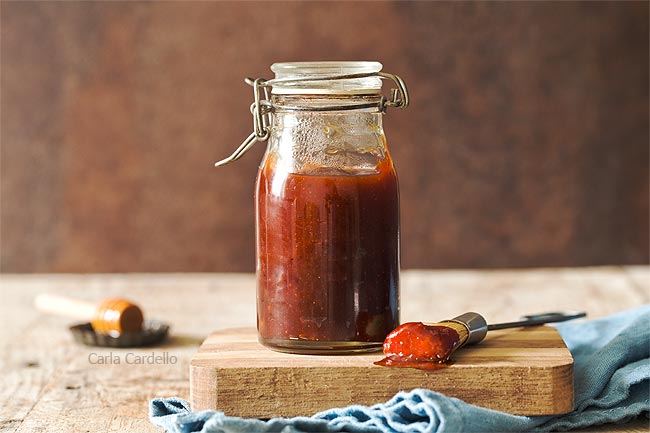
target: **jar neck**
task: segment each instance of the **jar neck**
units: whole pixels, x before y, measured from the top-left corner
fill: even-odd
[[[274,95],[271,99],[273,106],[272,116],[271,141],[275,141],[284,146],[297,146],[309,144],[320,143],[325,146],[335,146],[342,140],[362,143],[352,138],[368,137],[377,134],[383,136],[382,115],[378,107],[382,97],[378,95],[359,95],[353,96],[327,95]],[[311,143],[304,143],[308,139]],[[363,143],[364,147],[369,144]]]
[[[283,95],[281,98],[274,96],[272,100],[274,109],[268,151],[278,163],[293,172],[303,172],[312,167],[330,167],[360,169],[374,169],[387,155],[382,124],[382,114],[377,107],[329,110],[330,107],[340,107],[344,104],[356,106],[369,100],[368,96],[348,96],[335,98],[319,96],[293,96]],[[381,98],[373,95],[370,103],[379,102]],[[318,110],[327,107],[325,111]]]
[[[270,98],[274,113],[280,113],[286,111],[313,112],[357,112],[380,113],[380,109],[382,100],[382,96],[378,94],[358,95],[339,95],[335,94],[329,95],[274,95]]]
[[[381,95],[273,95],[271,100],[272,106],[272,130],[292,128],[305,129],[301,123],[310,124],[314,133],[321,129],[327,138],[332,138],[335,131],[331,131],[328,127],[350,127],[354,130],[338,131],[354,135],[359,133],[382,132],[382,118],[379,106],[381,99]]]

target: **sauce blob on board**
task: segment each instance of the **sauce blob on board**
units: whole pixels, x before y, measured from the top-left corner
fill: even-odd
[[[428,325],[421,322],[408,322],[398,327],[388,334],[383,345],[383,350],[386,357],[380,361],[375,362],[376,365],[395,367],[407,367],[431,370],[446,366],[453,351],[465,341],[467,335],[461,336],[458,330],[453,327],[442,324],[434,324]]]

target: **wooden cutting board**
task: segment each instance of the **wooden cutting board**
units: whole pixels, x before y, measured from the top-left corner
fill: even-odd
[[[565,413],[573,411],[573,358],[555,328],[542,326],[535,328],[493,331],[478,345],[462,348],[453,355],[453,365],[432,371],[375,366],[373,362],[382,359],[382,353],[345,356],[318,356],[285,354],[272,351],[258,343],[255,329],[231,329],[215,332],[206,339],[190,362],[190,389],[192,410],[214,409],[231,416],[266,418],[279,417],[307,416],[326,409],[354,404],[369,405],[386,401],[399,391],[417,388],[427,388],[481,406],[520,415],[545,415]]]

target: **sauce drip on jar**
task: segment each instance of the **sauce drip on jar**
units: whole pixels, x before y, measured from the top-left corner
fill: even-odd
[[[438,368],[447,364],[452,353],[463,342],[457,330],[449,326],[437,324],[429,325],[419,322],[408,322],[396,328],[386,337],[383,347],[385,358],[375,364],[384,366],[399,367],[410,367],[430,370]]]

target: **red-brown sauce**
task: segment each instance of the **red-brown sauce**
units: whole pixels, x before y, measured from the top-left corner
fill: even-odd
[[[391,161],[387,156],[375,170],[352,172],[316,171],[304,174],[287,174],[276,170],[271,160],[260,171],[257,190],[258,262],[258,330],[263,343],[269,344],[268,340],[343,341],[382,342],[388,333],[398,325],[399,213],[397,180]]]
[[[384,342],[383,350],[386,357],[374,364],[385,366],[398,367],[409,367],[429,370],[439,368],[449,362],[449,358],[460,342],[460,337],[457,331],[451,327],[440,325],[426,325],[420,322],[408,322],[398,327],[388,334]]]

